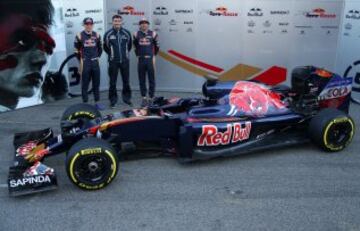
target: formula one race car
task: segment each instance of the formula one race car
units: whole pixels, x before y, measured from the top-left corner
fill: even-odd
[[[324,150],[330,152],[341,151],[351,142],[355,131],[355,124],[348,114],[352,82],[352,78],[344,78],[319,68],[308,66],[295,69],[292,74],[291,87],[283,86],[268,86],[258,82],[250,81],[224,82],[208,81],[203,85],[203,98],[174,98],[170,99],[158,98],[148,107],[125,111],[104,116],[91,105],[80,104],[69,107],[61,117],[61,135],[54,136],[51,129],[16,134],[14,140],[16,153],[14,166],[10,167],[8,182],[10,195],[16,196],[55,188],[57,183],[54,169],[46,166],[42,163],[45,158],[60,153],[66,152],[66,170],[70,180],[78,187],[89,190],[101,189],[113,181],[118,171],[118,159],[124,155],[123,144],[129,142],[139,147],[144,146],[160,147],[163,153],[172,155],[182,163],[196,160],[237,155],[254,151],[302,143],[311,141]]]

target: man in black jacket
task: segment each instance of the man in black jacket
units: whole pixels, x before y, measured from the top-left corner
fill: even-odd
[[[139,21],[140,30],[134,34],[134,43],[136,56],[138,57],[138,70],[140,89],[142,97],[143,97],[141,106],[145,107],[152,102],[155,92],[155,57],[159,50],[159,44],[157,32],[149,30],[149,22],[146,18]],[[146,78],[146,74],[148,75],[149,85],[149,98],[147,98]]]
[[[113,28],[106,32],[104,36],[104,50],[108,55],[109,69],[108,74],[109,72],[110,81],[109,94],[110,106],[113,108],[116,104],[118,99],[116,86],[117,82],[117,78],[119,69],[122,77],[123,87],[122,92],[122,96],[123,102],[132,107],[131,98],[131,90],[129,80],[129,52],[132,47],[132,38],[130,32],[122,27],[122,17],[119,15],[114,15],[112,18]]]
[[[88,89],[90,81],[92,81],[92,84],[95,102],[98,109],[102,110],[104,107],[97,103],[100,99],[99,89],[100,87],[100,75],[99,58],[102,53],[102,47],[100,35],[92,30],[93,28],[93,19],[88,17],[83,20],[85,30],[84,30],[76,35],[74,46],[75,48],[75,52],[78,53],[78,57],[80,60],[81,68],[82,72],[81,77],[82,98],[84,103],[88,103]]]

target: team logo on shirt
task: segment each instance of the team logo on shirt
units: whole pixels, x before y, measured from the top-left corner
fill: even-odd
[[[139,45],[143,46],[147,46],[151,44],[150,39],[146,37],[142,38],[140,38],[139,43]]]

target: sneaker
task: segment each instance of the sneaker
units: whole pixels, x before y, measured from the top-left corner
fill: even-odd
[[[130,106],[133,106],[132,102],[129,100],[123,100],[124,103]]]
[[[148,99],[145,97],[144,96],[141,103],[141,107],[147,107],[148,105]]]
[[[100,111],[105,110],[105,109],[104,105],[97,103],[95,105],[96,109]]]

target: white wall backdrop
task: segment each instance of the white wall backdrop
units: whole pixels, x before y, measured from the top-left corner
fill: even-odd
[[[319,1],[297,0],[194,0],[143,0],[139,1],[129,0],[109,0],[89,2],[84,0],[63,0],[66,41],[68,54],[73,52],[73,40],[76,33],[82,29],[81,20],[86,16],[91,16],[99,23],[94,29],[102,34],[111,27],[111,18],[113,14],[120,13],[124,18],[124,27],[134,33],[138,28],[138,22],[143,16],[151,20],[151,28],[159,33],[162,55],[157,58],[157,83],[158,89],[189,91],[197,91],[204,80],[200,76],[205,74],[219,76],[227,75],[225,79],[236,79],[236,75],[240,73],[240,79],[252,77],[274,66],[288,69],[287,75],[295,66],[304,65],[314,65],[335,70],[337,49],[339,45],[339,32],[344,6],[344,0],[323,0]],[[134,88],[138,89],[138,82],[135,56],[132,52],[131,63],[131,83]],[[106,57],[104,53],[102,60],[102,89],[106,89],[108,84]],[[73,66],[77,66],[76,62],[69,66],[74,72]],[[250,72],[246,69],[242,65],[250,66]]]

